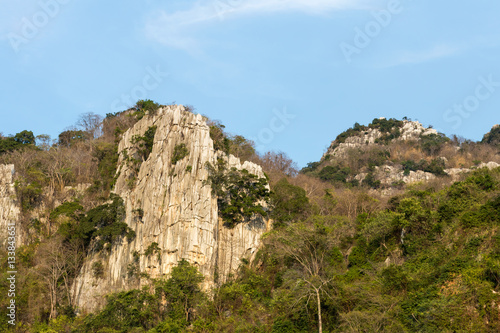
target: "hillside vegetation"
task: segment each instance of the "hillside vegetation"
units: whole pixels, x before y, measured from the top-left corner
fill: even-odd
[[[128,274],[138,274],[149,282],[142,288],[108,295],[103,309],[95,313],[79,313],[70,292],[70,285],[90,252],[107,251],[116,240],[132,240],[136,235],[124,222],[123,200],[112,193],[117,167],[117,146],[122,134],[143,116],[155,113],[160,106],[152,101],[139,101],[133,109],[101,118],[92,114],[83,115],[76,127],[63,131],[57,141],[25,131],[10,137],[0,137],[0,164],[15,164],[17,198],[22,208],[21,226],[27,231],[28,243],[17,250],[17,287],[18,325],[14,328],[0,320],[0,330],[10,332],[379,332],[500,332],[500,168],[479,168],[482,162],[499,161],[499,132],[496,126],[479,143],[434,133],[420,136],[418,140],[401,140],[405,121],[376,119],[368,126],[357,125],[338,136],[323,158],[298,172],[294,162],[281,152],[256,153],[251,142],[242,137],[228,134],[220,122],[207,120],[215,149],[262,165],[269,179],[255,179],[250,175],[224,169],[224,165],[208,166],[213,194],[217,199],[226,224],[241,223],[243,215],[268,214],[274,227],[262,237],[262,245],[253,262],[242,260],[237,275],[207,291],[202,289],[203,276],[188,261],[180,261],[169,276],[153,280],[131,263]],[[380,166],[394,166],[402,175],[419,170],[437,176],[433,181],[384,185],[377,177]],[[127,163],[140,163],[150,155],[151,138],[146,135],[135,139],[137,151],[131,152]],[[375,129],[380,132],[377,142],[344,149],[342,144]],[[2,248],[0,294],[7,295],[7,256]],[[6,319],[8,298],[0,298],[0,315]],[[91,267],[97,280],[102,273],[103,265],[97,262]],[[160,255],[153,242],[141,255]],[[178,146],[174,164],[186,154],[186,147]],[[452,177],[444,171],[450,168],[469,169]],[[270,203],[267,212],[258,202],[263,198]],[[229,195],[223,192],[219,180],[230,187]],[[269,193],[264,185],[267,180],[272,187]],[[145,213],[136,211],[137,219]]]

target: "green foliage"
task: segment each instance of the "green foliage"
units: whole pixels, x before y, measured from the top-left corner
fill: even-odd
[[[89,315],[85,318],[83,324],[76,330],[83,332],[95,331],[105,329],[126,332],[149,330],[149,332],[179,332],[184,331],[188,324],[196,320],[198,305],[206,298],[199,286],[204,279],[194,266],[183,260],[172,270],[170,278],[166,280],[162,279],[155,281],[153,289],[147,287],[141,290],[130,290],[106,296],[106,306],[98,313]]]
[[[406,274],[404,271],[402,266],[391,265],[382,271],[383,285],[384,292],[389,294],[401,292],[406,290],[409,282]]]
[[[130,290],[110,295],[106,297],[106,305],[102,311],[97,314],[88,316],[85,321],[81,331],[94,331],[101,328],[113,329],[119,332],[128,332],[133,329],[140,328],[147,330],[153,328],[157,322],[160,309],[157,298],[144,290]]]
[[[434,158],[430,163],[425,160],[421,160],[421,161],[417,163],[411,160],[403,161],[401,164],[403,168],[405,176],[409,175],[411,171],[415,171],[419,170],[431,173],[437,176],[445,176],[448,174],[444,171],[445,167],[445,163],[443,159],[439,158]]]
[[[487,144],[491,145],[496,146],[498,147],[500,144],[500,126],[497,125],[493,127],[489,133],[485,134],[481,142]]]
[[[210,136],[213,141],[214,149],[222,151],[228,154],[229,154],[230,146],[230,141],[225,132],[224,131],[225,126],[219,122],[214,122],[211,124],[209,124],[209,132]]]
[[[30,144],[35,144],[35,139],[34,135],[32,131],[23,130],[22,132],[18,133],[14,136],[14,140],[19,143],[23,145]]]
[[[173,154],[171,159],[171,163],[174,165],[185,157],[189,155],[189,151],[185,144],[183,143],[179,144],[177,144],[174,148]]]
[[[104,248],[110,250],[113,243],[121,237],[126,237],[130,241],[135,238],[135,232],[126,225],[123,221],[125,218],[125,211],[123,199],[113,193],[110,198],[113,202],[101,205],[90,210],[84,215],[80,215],[72,214],[74,220],[62,223],[57,232],[62,235],[68,241],[81,241],[87,249],[93,240],[94,249],[98,251]],[[59,209],[61,211],[71,212],[71,209],[78,209],[77,204],[69,204]],[[58,212],[54,214],[57,216]]]
[[[186,261],[183,260],[178,262],[177,266],[173,268],[169,279],[165,281],[161,280],[155,283],[155,293],[160,297],[165,297],[168,301],[167,308],[168,316],[173,319],[177,320],[186,324],[194,319],[196,304],[202,300],[204,297],[199,285],[203,282],[204,278],[202,274],[198,272],[197,268],[193,266]]]
[[[42,200],[43,196],[43,186],[40,182],[36,181],[29,183],[17,181],[15,183],[15,189],[16,187],[18,197],[21,203],[21,207],[24,212],[31,210],[40,204]]]
[[[309,162],[306,167],[302,168],[300,172],[304,174],[313,172],[317,170],[317,169],[321,164],[321,162]]]
[[[157,111],[161,106],[157,103],[151,100],[147,99],[148,100],[139,100],[136,104],[134,108],[136,110],[133,114],[138,120],[142,119],[145,115],[154,115],[158,112]]]
[[[218,121],[208,121],[210,137],[213,141],[214,149],[221,151],[227,154],[232,154],[242,160],[248,160],[255,155],[255,150],[253,142],[239,135],[232,136],[228,135],[225,131],[225,126]]]
[[[104,267],[101,261],[97,261],[92,264],[92,268],[93,276],[95,279],[100,279],[104,277]]]
[[[351,173],[351,169],[347,167],[340,168],[342,167],[336,165],[334,166],[327,166],[322,169],[319,173],[319,178],[325,181],[337,182],[346,183],[347,179],[347,178]]]
[[[93,156],[97,159],[98,163],[98,171],[100,176],[100,180],[98,182],[97,187],[102,187],[105,192],[109,192],[113,187],[115,183],[116,179],[115,177],[117,168],[118,158],[118,152],[117,154],[118,146],[116,143],[99,142],[94,145],[94,149]]]
[[[144,253],[145,256],[150,256],[155,253],[157,254],[157,257],[158,261],[161,261],[161,249],[158,244],[159,243],[154,242],[150,244]]]
[[[227,170],[226,163],[220,158],[215,167],[209,163],[206,164],[209,175],[207,182],[212,188],[212,194],[217,197],[219,214],[225,222],[227,226],[231,228],[256,214],[263,215],[267,214],[262,205],[262,201],[267,201],[269,197],[269,191],[267,188],[267,179],[258,177],[250,173],[245,169],[240,171],[235,168]]]
[[[32,131],[23,130],[23,131],[18,133],[12,137],[0,137],[0,155],[7,152],[12,152],[12,151],[27,147],[34,147],[35,142],[35,138]]]
[[[364,132],[370,129],[377,129],[384,134],[380,142],[386,143],[390,140],[399,137],[400,133],[399,130],[403,125],[403,121],[400,121],[393,118],[389,119],[388,120],[384,118],[380,119],[375,118],[372,123],[367,126],[362,125],[355,123],[353,127],[338,135],[335,140],[334,144],[344,143],[347,138],[358,135],[360,132]],[[331,149],[335,149],[332,146]]]
[[[305,216],[310,207],[309,200],[306,194],[306,191],[300,187],[290,184],[286,178],[282,178],[275,186],[274,184],[270,197],[272,205],[271,217],[274,221],[274,226],[279,226]]]
[[[84,142],[90,139],[88,133],[84,131],[80,130],[67,130],[59,134],[58,141],[58,145],[60,146],[69,147],[73,146],[78,143],[83,142]]]
[[[132,143],[134,144],[138,144],[137,151],[139,155],[142,159],[143,161],[147,160],[151,152],[153,147],[155,134],[157,129],[157,126],[150,126],[146,131],[143,136],[135,135],[132,139]]]
[[[435,134],[421,135],[420,138],[420,144],[422,148],[423,151],[430,155],[434,155],[438,153],[446,143],[450,141],[451,140],[444,135],[445,134],[440,133],[439,134]]]
[[[58,206],[51,212],[49,216],[51,220],[56,220],[60,215],[64,215],[73,219],[78,220],[80,215],[84,210],[83,206],[77,201],[68,201]]]
[[[376,178],[372,172],[369,172],[364,179],[362,183],[362,184],[375,189],[380,188],[381,184],[381,181],[376,179]]]

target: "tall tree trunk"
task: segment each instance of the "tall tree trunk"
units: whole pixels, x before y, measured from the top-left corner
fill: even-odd
[[[322,323],[321,308],[320,291],[320,290],[315,288],[317,298],[318,314],[318,319],[319,333],[322,333]]]

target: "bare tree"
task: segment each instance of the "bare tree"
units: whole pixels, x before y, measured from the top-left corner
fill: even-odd
[[[58,283],[65,273],[66,269],[66,258],[64,246],[60,238],[55,237],[42,244],[38,250],[38,257],[37,255],[38,262],[35,271],[43,280],[48,288],[50,303],[50,319],[53,319],[57,317],[57,307],[59,292]]]
[[[306,298],[306,307],[311,299],[315,299],[317,307],[318,324],[319,332],[322,333],[322,322],[321,299],[322,295],[330,296],[329,290],[335,275],[329,256],[333,242],[328,239],[328,233],[324,232],[320,229],[302,224],[289,225],[285,230],[276,231],[273,236],[266,239],[266,244],[270,247],[279,255],[285,258],[293,259],[294,265],[289,273],[290,277],[289,281],[295,281],[293,289],[297,294],[297,300],[294,305]]]
[[[88,133],[91,139],[96,139],[102,135],[102,127],[103,117],[94,113],[90,112],[86,113],[80,115],[79,119],[76,124],[83,130]]]
[[[37,136],[36,137],[36,145],[43,150],[49,150],[52,145],[52,140],[50,136],[50,135],[45,134],[41,134]]]

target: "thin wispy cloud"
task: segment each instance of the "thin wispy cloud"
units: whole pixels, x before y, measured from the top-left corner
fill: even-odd
[[[374,0],[369,5],[367,0],[242,0],[238,1],[234,0],[216,0],[208,3],[204,2],[198,2],[188,9],[171,13],[163,11],[148,20],[145,29],[146,36],[151,39],[171,47],[191,51],[198,46],[196,38],[190,37],[192,33],[202,25],[217,22],[221,22],[243,16],[285,12],[302,12],[311,15],[323,15],[332,11],[352,9],[363,9],[372,8]]]
[[[386,61],[376,67],[380,68],[387,68],[399,66],[404,65],[419,64],[453,56],[462,52],[463,48],[456,46],[444,44],[439,45],[426,49],[422,50],[404,51],[395,54],[392,58],[386,59]]]

